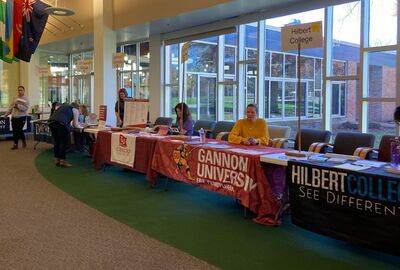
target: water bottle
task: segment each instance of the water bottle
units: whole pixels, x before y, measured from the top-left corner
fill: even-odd
[[[400,169],[400,141],[399,137],[395,137],[392,141],[391,139],[391,166],[396,169]]]
[[[200,141],[202,143],[206,142],[205,141],[205,132],[203,128],[202,127],[199,131]]]

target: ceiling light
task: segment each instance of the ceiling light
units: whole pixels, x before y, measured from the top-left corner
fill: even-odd
[[[75,12],[73,10],[65,8],[55,7],[48,7],[50,8],[46,8],[45,11],[48,15],[59,16],[71,16],[75,14]]]

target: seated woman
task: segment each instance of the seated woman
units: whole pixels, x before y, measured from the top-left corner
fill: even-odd
[[[177,117],[176,125],[178,126],[179,132],[181,135],[185,135],[192,136],[193,134],[193,128],[194,124],[192,119],[190,110],[186,103],[180,103],[175,106],[175,110]]]
[[[400,106],[398,106],[395,110],[394,114],[393,118],[394,116],[394,120],[396,124],[400,124]]]
[[[269,141],[268,127],[265,119],[257,118],[258,110],[256,104],[249,104],[246,109],[246,119],[242,119],[237,121],[230,133],[228,140],[230,143],[248,145],[263,145],[267,146]]]

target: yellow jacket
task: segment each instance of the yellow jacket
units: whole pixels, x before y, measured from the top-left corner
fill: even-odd
[[[229,135],[228,139],[229,143],[240,144],[248,138],[252,137],[253,138],[258,139],[261,145],[268,145],[269,137],[267,122],[263,119],[259,118],[254,122],[249,121],[251,120],[246,119],[242,119],[237,121],[234,126]]]

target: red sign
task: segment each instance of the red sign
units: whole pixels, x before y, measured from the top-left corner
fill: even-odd
[[[205,189],[220,193],[240,199],[241,203],[246,207],[257,214],[257,217],[253,220],[258,223],[273,225],[280,224],[279,214],[280,202],[273,190],[273,186],[269,184],[269,175],[265,173],[260,163],[260,155],[271,153],[281,152],[281,149],[259,146],[248,148],[243,148],[240,146],[222,147],[224,143],[218,145],[214,142],[209,143],[209,146],[200,146],[168,139],[160,139],[157,144],[153,156],[152,169],[167,177],[201,187]],[[278,177],[284,184],[284,169],[282,169],[283,177]]]
[[[100,105],[99,108],[99,120],[102,121],[106,121],[107,119],[107,106],[105,105]]]

